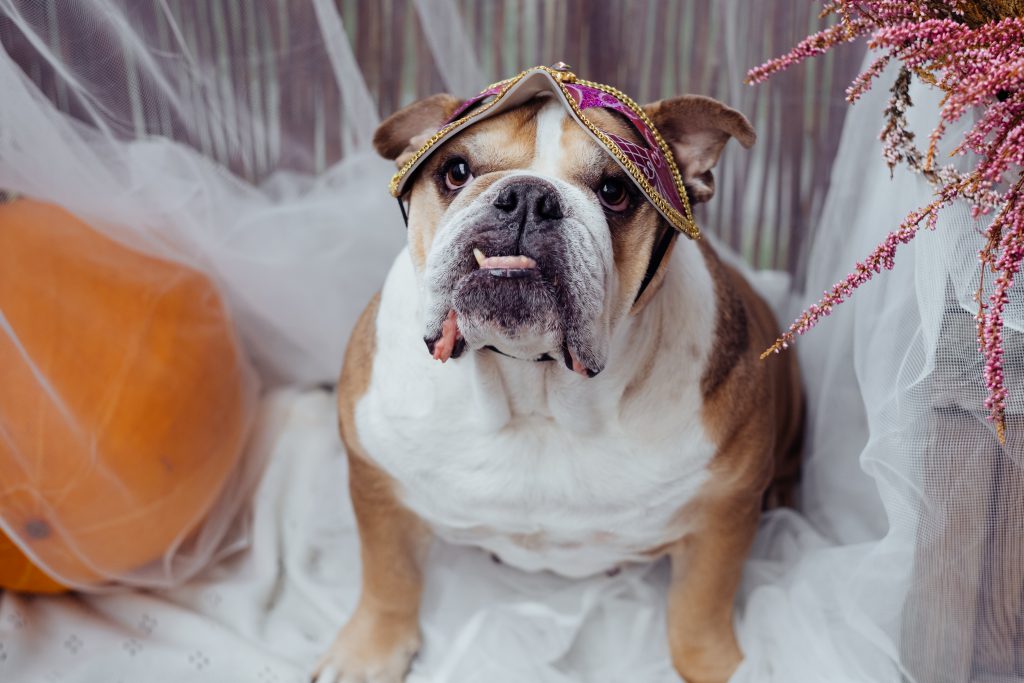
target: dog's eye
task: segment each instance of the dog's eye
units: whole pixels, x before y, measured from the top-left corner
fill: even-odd
[[[447,189],[453,191],[459,189],[468,183],[474,177],[467,162],[459,157],[451,161],[447,164],[444,178]]]
[[[612,211],[616,212],[620,212],[626,209],[629,204],[629,196],[624,182],[620,180],[612,178],[603,180],[598,190],[598,195],[603,206]]]

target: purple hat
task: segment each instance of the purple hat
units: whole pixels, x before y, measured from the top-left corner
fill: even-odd
[[[553,67],[539,66],[527,70],[510,79],[496,83],[461,105],[444,125],[403,165],[390,181],[390,193],[396,197],[400,196],[410,175],[439,145],[470,125],[522,104],[540,92],[553,92],[578,124],[610,154],[646,197],[675,229],[694,239],[699,239],[700,234],[693,217],[679,171],[669,148],[644,111],[628,96],[612,87],[579,79],[560,62]],[[595,107],[611,109],[626,117],[641,135],[643,143],[639,144],[598,128],[585,114],[586,110]]]

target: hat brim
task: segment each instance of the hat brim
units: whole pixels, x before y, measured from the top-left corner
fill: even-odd
[[[413,155],[391,180],[390,189],[392,196],[400,197],[417,169],[444,143],[470,126],[521,105],[542,93],[550,93],[563,105],[572,118],[626,173],[645,196],[675,229],[694,239],[699,239],[699,231],[694,221],[674,160],[661,140],[661,155],[675,178],[674,189],[679,195],[680,211],[658,192],[646,176],[610,138],[587,118],[576,102],[566,91],[561,81],[565,73],[545,67],[535,67],[488,89],[495,92],[490,99],[482,99],[439,130]],[[589,87],[602,87],[597,84],[580,82]],[[630,100],[630,105],[638,109]]]

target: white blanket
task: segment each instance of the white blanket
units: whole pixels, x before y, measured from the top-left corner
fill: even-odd
[[[213,682],[296,683],[307,680],[310,669],[355,605],[359,584],[358,541],[347,491],[345,458],[337,435],[334,396],[322,391],[299,393],[273,393],[266,401],[260,441],[271,448],[267,468],[252,505],[252,544],[180,589],[162,593],[135,592],[98,596],[32,597],[9,594],[0,595],[0,680],[4,683],[110,683]],[[545,574],[526,574],[493,562],[484,552],[437,543],[429,560],[422,620],[425,644],[408,682],[564,683],[590,681],[653,683],[678,681],[670,666],[665,639],[664,610],[667,564],[625,570],[617,576],[572,581]],[[842,659],[825,627],[833,595],[808,595],[790,558],[810,556],[818,538],[795,514],[786,511],[765,520],[745,579],[738,628],[748,659],[734,681],[801,681],[884,680],[877,678],[846,678],[840,671]]]

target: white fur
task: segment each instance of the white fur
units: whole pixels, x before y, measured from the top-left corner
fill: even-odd
[[[360,441],[372,459],[399,482],[401,500],[449,542],[475,544],[498,554],[504,562],[529,570],[547,569],[573,577],[601,572],[625,562],[641,560],[643,551],[680,537],[687,528],[675,515],[708,478],[706,468],[715,451],[701,424],[700,378],[708,357],[715,319],[713,282],[696,245],[680,239],[661,290],[640,315],[627,317],[614,327],[606,371],[590,380],[569,372],[559,361],[536,363],[506,358],[482,349],[442,365],[429,357],[422,344],[423,313],[419,308],[417,277],[408,256],[397,258],[383,289],[376,329],[376,352],[369,391],[357,404],[356,419]],[[648,382],[627,396],[626,388],[651,358],[655,364]]]
[[[701,423],[700,379],[708,358],[715,321],[713,282],[696,244],[680,239],[660,292],[638,316],[629,315],[629,301],[610,311],[619,287],[612,244],[603,211],[592,195],[559,177],[559,160],[572,151],[561,147],[565,110],[554,100],[537,113],[536,155],[530,168],[506,177],[467,204],[456,199],[439,225],[423,273],[418,275],[410,257],[400,254],[384,285],[376,326],[376,347],[370,387],[355,409],[359,440],[369,456],[398,482],[400,499],[446,540],[485,547],[510,564],[530,570],[547,569],[569,576],[585,576],[645,558],[643,553],[682,536],[688,529],[677,513],[708,478],[707,466],[715,451]],[[474,227],[479,211],[487,211],[501,187],[524,174],[545,178],[558,190],[565,215],[562,225],[572,260],[567,268],[576,282],[586,282],[594,296],[584,304],[593,322],[598,355],[606,358],[605,370],[590,380],[568,370],[562,362],[561,342],[538,334],[507,340],[504,349],[524,358],[550,353],[555,362],[534,362],[508,358],[479,347],[467,329],[469,347],[462,357],[441,364],[431,359],[423,345],[424,329],[436,331],[449,310],[450,293],[439,282],[465,252],[456,246],[459,234]]]
[[[536,135],[534,161],[530,168],[540,173],[552,176],[557,174],[561,162],[563,151],[561,144],[563,123],[567,115],[563,106],[557,101],[552,99],[540,109],[536,117]]]

